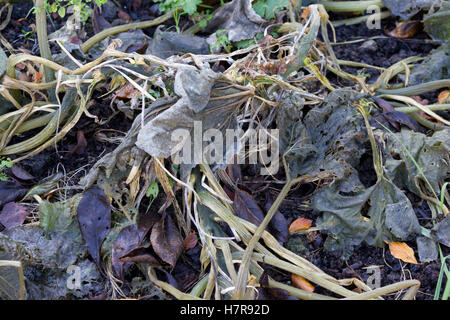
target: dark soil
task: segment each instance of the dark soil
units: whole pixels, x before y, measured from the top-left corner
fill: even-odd
[[[365,282],[371,274],[365,268],[372,265],[380,266],[381,272],[381,285],[386,285],[403,280],[416,279],[422,283],[417,298],[427,300],[433,298],[440,269],[440,261],[420,265],[406,264],[393,257],[387,249],[364,246],[358,246],[348,260],[342,260],[340,252],[326,252],[323,247],[326,235],[315,232],[308,235],[292,235],[288,242],[288,248],[300,254],[327,273],[339,279],[355,277]],[[39,180],[58,170],[58,166],[64,166],[65,172],[72,172],[83,166],[84,170],[74,177],[74,185],[100,157],[114,149],[116,145],[112,143],[98,142],[93,135],[98,129],[114,129],[126,133],[133,121],[119,113],[107,123],[100,126],[84,115],[76,126],[58,145],[58,152],[50,148],[31,158],[22,161],[20,165]],[[413,39],[402,40],[385,36],[384,29],[391,30],[394,26],[394,20],[382,21],[383,30],[369,30],[364,24],[336,28],[337,42],[383,36],[383,38],[374,39],[377,49],[362,49],[362,43],[334,45],[334,50],[338,59],[354,61],[382,67],[387,67],[407,57],[416,55],[426,56],[436,46],[425,43],[426,34],[420,34]],[[29,32],[34,19],[31,13],[25,20],[17,21],[25,17],[32,7],[31,3],[26,2],[15,6],[10,24],[3,34],[14,48],[23,48],[37,55],[39,51],[35,35],[24,36],[24,32]],[[200,266],[198,259],[201,248],[197,245],[182,256],[173,273],[181,289],[187,291],[198,277]],[[290,194],[289,198],[280,209],[290,222],[300,216],[314,220],[318,218],[311,212],[298,209],[304,198],[314,190],[314,185],[305,185]],[[372,166],[372,158],[368,155],[362,159],[359,169],[360,179],[366,187],[372,185],[376,179]],[[103,120],[111,116],[110,101],[94,97],[95,103],[88,111]],[[68,145],[76,143],[76,132],[82,130],[88,143],[86,149],[80,154],[68,154]],[[426,222],[431,218],[431,213],[426,203],[410,195],[419,220]],[[133,12],[124,5],[122,9],[129,13],[133,20],[144,20],[152,18],[159,13],[153,8]],[[270,273],[277,280],[290,283],[290,275],[268,267]],[[56,18],[47,26],[50,33],[63,26],[64,19]],[[363,71],[368,74],[369,82],[373,82],[380,73],[372,68]],[[344,67],[344,71],[356,74],[356,68]],[[444,256],[450,254],[449,248],[443,246]],[[92,28],[87,26],[88,37],[93,34]],[[412,248],[416,248],[416,243],[408,243]],[[114,16],[109,22],[112,23],[118,16]],[[319,287],[317,293],[324,293]],[[145,30],[150,35],[153,30]],[[339,80],[341,85],[347,85]]]

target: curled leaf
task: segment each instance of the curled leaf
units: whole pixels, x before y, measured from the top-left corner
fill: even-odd
[[[292,284],[296,287],[308,292],[314,292],[315,288],[312,284],[303,277],[299,275],[293,273],[292,275],[291,273],[291,278]]]
[[[409,247],[406,243],[402,242],[390,242],[386,241],[386,243],[388,243],[391,254],[396,258],[408,263],[417,264],[419,264],[418,263],[414,255],[414,253],[413,249]]]

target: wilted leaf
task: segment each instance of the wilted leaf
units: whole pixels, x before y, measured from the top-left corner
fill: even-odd
[[[257,226],[261,223],[264,218],[264,214],[258,204],[251,195],[247,192],[242,190],[236,189],[235,192],[235,197],[233,203],[233,208],[236,213],[239,217],[244,219],[256,225]]]
[[[92,17],[92,22],[93,28],[95,33],[98,33],[103,30],[111,27],[111,25],[100,13],[100,11],[98,7],[96,5],[93,10]]]
[[[17,203],[12,202],[5,204],[0,214],[0,223],[7,229],[13,228],[13,227],[21,225],[25,220],[25,218],[29,213],[27,209],[23,206]]]
[[[89,253],[93,258],[100,270],[100,249],[103,242],[110,231],[111,217],[111,207],[103,191],[97,187],[93,187],[85,192],[78,206],[77,213],[81,232]]]
[[[413,249],[409,247],[406,243],[402,242],[390,242],[386,241],[386,243],[388,243],[391,254],[396,258],[408,263],[417,264],[419,264],[418,263],[414,255],[414,253]]]
[[[383,115],[391,124],[395,126],[396,123],[403,125],[414,131],[419,132],[423,132],[425,131],[418,122],[409,115],[405,113],[397,111],[390,111],[392,112],[387,112],[383,113]]]
[[[52,203],[47,201],[42,201],[39,205],[39,217],[40,225],[46,232],[53,231],[62,234],[66,232],[70,229],[75,216],[76,208],[81,198],[81,194],[78,194],[73,197],[66,200],[67,201],[56,202]]]
[[[326,238],[325,249],[332,250],[343,249],[344,257],[352,252],[353,247],[360,244],[364,241],[370,245],[381,247],[384,241],[407,240],[420,233],[420,226],[410,201],[401,190],[385,178],[381,178],[374,186],[354,194],[347,194],[339,190],[339,185],[333,185],[316,193],[312,200],[312,207],[317,211],[322,212],[322,216],[318,218],[317,224],[319,228],[328,230],[331,235]]]
[[[195,232],[192,232],[185,238],[184,243],[184,251],[186,251],[195,247],[196,246],[198,241],[197,236]]]
[[[308,292],[314,292],[315,288],[312,284],[303,277],[293,273],[291,275],[291,280],[293,285],[296,287]]]
[[[156,254],[165,262],[169,264],[173,267],[175,267],[176,263],[184,248],[183,238],[181,237],[180,233],[175,224],[170,214],[164,213],[162,218],[154,225],[150,237],[152,247]]]
[[[121,278],[123,277],[123,270],[127,267],[124,262],[120,260],[120,258],[138,246],[140,241],[139,236],[138,230],[134,224],[132,224],[123,228],[118,235],[114,241],[112,247],[112,251],[111,255],[112,265],[116,274]]]
[[[450,216],[448,216],[445,218],[432,228],[432,235],[435,240],[443,244],[448,247],[450,247]]]
[[[304,230],[310,228],[312,224],[312,220],[300,217],[293,221],[289,227],[289,233],[293,233],[300,230]]]

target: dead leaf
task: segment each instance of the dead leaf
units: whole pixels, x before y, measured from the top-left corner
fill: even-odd
[[[84,194],[78,206],[77,211],[78,222],[79,222],[81,232],[89,253],[92,257],[100,270],[100,250],[103,242],[110,231],[111,217],[111,207],[103,191],[98,187],[93,187],[84,192]]]
[[[299,275],[292,273],[291,276],[291,280],[293,285],[296,287],[308,292],[314,292],[315,288],[312,284],[303,277]]]
[[[92,23],[94,31],[94,33],[98,33],[103,30],[111,27],[111,25],[100,13],[99,7],[95,6],[92,12]]]
[[[141,263],[148,264],[152,266],[157,267],[161,266],[161,265],[158,261],[153,255],[148,252],[146,247],[139,247],[127,253],[122,257],[118,258],[121,262],[130,263]]]
[[[312,220],[300,217],[294,221],[293,221],[289,227],[289,233],[291,234],[295,232],[300,230],[304,230],[310,228],[312,224]]]
[[[277,210],[272,219],[270,220],[268,228],[270,233],[276,238],[279,243],[283,245],[287,242],[289,234],[287,221],[283,214]],[[265,202],[265,207],[266,215],[268,211],[269,211],[273,204],[273,200],[271,197],[270,192],[267,191],[265,194],[266,197]]]
[[[80,154],[84,153],[85,149],[87,146],[87,141],[82,130],[78,130],[77,133],[77,143],[75,144],[69,144],[68,147],[68,154],[71,155],[74,153],[79,154]]]
[[[127,84],[118,89],[115,94],[117,98],[122,99],[131,99],[135,96],[140,94],[138,90],[130,83],[127,83]]]
[[[242,190],[236,189],[235,191],[235,195],[233,203],[233,208],[236,213],[239,217],[244,219],[256,225],[257,226],[261,223],[264,218],[264,214],[258,204],[254,199],[252,195],[247,192]]]
[[[139,244],[139,233],[137,227],[132,224],[125,227],[121,230],[116,238],[113,243],[112,247],[112,251],[111,255],[112,265],[116,274],[122,279],[123,277],[123,272],[125,268],[132,264],[127,264],[119,259],[122,257],[133,249],[135,249]]]
[[[154,251],[162,260],[172,266],[172,268],[175,267],[176,263],[184,248],[183,238],[181,237],[180,233],[175,224],[171,216],[164,211],[163,217],[154,225],[150,236],[150,240]]]
[[[193,231],[185,238],[184,243],[184,251],[186,251],[195,247],[196,246],[198,241],[196,233]]]
[[[407,21],[405,22],[401,22],[397,25],[395,29],[391,31],[387,31],[386,34],[392,37],[396,38],[405,39],[410,38],[417,34],[420,30],[422,25],[420,21]]]
[[[409,247],[406,243],[402,242],[392,242],[384,241],[389,244],[389,249],[392,255],[396,258],[408,263],[417,264],[419,264],[418,263],[415,257],[413,249]]]
[[[132,20],[129,14],[124,11],[118,7],[117,10],[117,14],[119,18],[123,20],[127,23],[128,23]]]
[[[438,102],[439,104],[443,104],[449,102],[450,100],[450,90],[445,90],[441,92],[438,97]]]
[[[141,243],[149,231],[153,226],[155,223],[161,219],[161,215],[159,213],[155,212],[156,213],[147,213],[140,215],[137,225],[139,234],[139,244]]]
[[[24,221],[29,212],[24,206],[13,202],[5,204],[0,214],[0,222],[7,230],[9,229],[23,224]]]

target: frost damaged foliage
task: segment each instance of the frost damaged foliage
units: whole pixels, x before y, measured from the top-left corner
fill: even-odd
[[[440,183],[443,183],[450,173],[450,142],[448,138],[450,134],[450,130],[446,129],[436,132],[431,136],[405,129],[403,129],[394,136],[390,135],[385,136],[387,141],[386,148],[387,152],[384,167],[386,175],[390,179],[400,188],[405,188],[419,196],[421,195],[419,189],[418,182],[422,187],[426,185],[422,173],[423,173],[431,185],[435,194],[440,195]],[[421,173],[404,148],[407,149],[421,169]]]
[[[51,203],[44,201],[40,204],[39,213],[41,226],[19,226],[0,233],[0,254],[16,260],[20,260],[23,264],[25,280],[26,293],[27,299],[66,299],[72,297],[82,297],[99,292],[102,288],[100,275],[95,264],[88,259],[88,252],[83,242],[78,224],[73,213],[80,198],[76,196],[63,202]],[[67,282],[71,274],[65,271],[73,265],[80,268],[82,282],[81,289],[68,289]]]
[[[310,110],[303,118],[302,111],[303,107],[302,100],[294,96],[285,99],[277,118],[281,138],[280,145],[292,175],[312,174],[322,170],[331,170],[335,176],[333,183],[321,189],[313,196],[311,206],[320,216],[317,222],[318,227],[327,231],[329,235],[325,243],[325,248],[329,250],[342,250],[344,257],[350,255],[354,247],[364,242],[374,246],[384,246],[384,241],[409,240],[420,232],[420,227],[410,202],[402,191],[386,177],[381,176],[373,186],[365,188],[359,179],[357,168],[364,153],[371,151],[366,127],[363,118],[352,103],[363,97],[359,93],[349,90],[335,90],[323,104]]]

